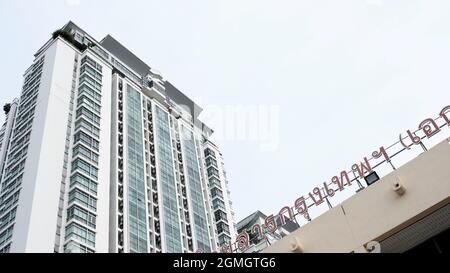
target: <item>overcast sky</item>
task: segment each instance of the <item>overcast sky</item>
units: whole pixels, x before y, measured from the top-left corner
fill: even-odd
[[[395,142],[401,132],[417,128],[419,122],[428,117],[436,117],[443,107],[450,104],[450,1],[413,0],[293,1],[242,0],[204,1],[171,0],[157,1],[100,1],[72,0],[44,1],[0,0],[0,25],[2,61],[0,66],[1,82],[0,103],[9,102],[20,93],[23,72],[32,62],[34,53],[50,36],[55,29],[72,20],[98,40],[109,33],[207,110],[202,114],[219,136],[225,131],[224,123],[211,118],[211,109],[238,105],[270,107],[279,111],[273,112],[272,135],[278,137],[278,144],[272,149],[262,149],[259,139],[216,138],[224,155],[237,221],[258,209],[268,214],[277,213],[282,206],[291,205],[298,196],[307,194],[311,189],[372,152],[375,148]],[[450,135],[447,128],[435,141]]]

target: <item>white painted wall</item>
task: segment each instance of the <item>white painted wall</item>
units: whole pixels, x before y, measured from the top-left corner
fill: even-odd
[[[56,229],[57,214],[60,194],[60,184],[63,166],[67,125],[68,119],[75,50],[63,40],[57,39],[45,52],[45,58],[40,88],[26,164],[23,182],[23,189],[21,190],[12,243],[11,252],[53,252]],[[97,215],[96,234],[96,252],[108,252],[109,232],[110,153],[111,95],[111,68],[96,56],[87,52],[88,56],[103,66],[102,92],[99,158]],[[64,236],[64,222],[61,235]]]
[[[60,192],[60,183],[62,174],[66,133],[68,118],[73,66],[75,51],[64,41],[57,39],[45,52],[45,59],[31,136],[20,195],[11,248],[11,252],[53,252],[56,228],[57,215]]]

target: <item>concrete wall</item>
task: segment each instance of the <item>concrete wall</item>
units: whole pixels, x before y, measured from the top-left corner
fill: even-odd
[[[58,209],[66,140],[66,132],[68,123],[74,60],[76,52],[74,48],[62,39],[57,39],[44,53],[45,57],[38,98],[25,168],[23,181],[12,242],[11,252],[53,252],[54,248]],[[111,68],[93,54],[85,53],[103,66],[102,95],[102,110],[100,141],[98,184],[97,220],[96,229],[96,252],[108,252],[109,220],[110,137],[111,85]],[[61,234],[64,236],[64,226]],[[68,177],[66,182],[68,186]]]
[[[450,158],[450,137],[438,144],[427,152],[423,153],[403,166],[345,201],[266,249],[263,251],[268,253],[285,252],[356,252],[365,251],[365,246],[368,242],[375,241],[379,242],[450,203],[450,170],[449,166]],[[402,195],[397,194],[393,189],[393,185],[397,183],[403,185],[407,191]],[[295,245],[299,246],[296,251],[292,250]]]
[[[40,87],[35,112],[23,179],[11,248],[11,252],[53,252],[55,239],[57,215],[60,193],[60,183],[62,175],[66,134],[68,119],[71,88],[73,67],[75,52],[68,44],[58,38],[45,52],[45,57]]]

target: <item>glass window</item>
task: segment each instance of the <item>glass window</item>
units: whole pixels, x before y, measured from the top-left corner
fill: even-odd
[[[92,165],[83,160],[79,158],[76,158],[72,163],[72,171],[76,171],[79,170],[83,172],[85,174],[93,178],[97,179],[98,177],[98,169]]]
[[[76,223],[70,223],[66,228],[66,232],[65,239],[68,240],[72,238],[73,238],[83,243],[85,243],[90,246],[95,246],[95,232],[91,231],[91,230]]]
[[[90,227],[95,228],[96,226],[96,215],[78,206],[74,205],[73,205],[68,209],[67,214],[67,216],[68,220],[73,219],[75,219],[83,223],[88,225]]]
[[[222,222],[221,222],[217,224],[217,231],[219,234],[223,232],[228,233],[229,235],[230,231],[229,233],[229,227],[226,223]]]
[[[91,160],[96,163],[98,163],[98,155],[95,153],[91,151],[91,150],[80,144],[77,144],[73,149],[74,156],[81,155],[85,157],[87,159]]]
[[[214,175],[218,177],[219,177],[219,173],[217,169],[216,168],[211,166],[211,168],[210,166],[207,170],[208,176],[210,176]]]
[[[127,167],[128,173],[128,198],[129,212],[128,214],[129,224],[130,252],[147,252],[147,222],[145,210],[146,210],[145,190],[144,157],[142,147],[143,147],[142,138],[142,121],[140,97],[140,93],[128,85],[127,94],[127,115],[128,127],[127,125],[128,155]]]
[[[159,107],[155,107],[156,115],[156,126],[157,142],[156,144],[159,162],[159,170],[162,189],[162,200],[164,215],[163,223],[166,233],[164,234],[166,243],[166,251],[174,253],[182,253],[181,234],[179,226],[179,212],[177,206],[177,192],[175,186],[175,182],[170,132],[168,114]]]
[[[97,193],[97,183],[90,179],[84,176],[79,173],[77,173],[71,176],[71,186],[75,186],[77,185],[86,190],[95,194]]]
[[[69,192],[69,201],[68,199],[69,204],[74,203],[72,202],[77,202],[81,204],[94,211],[96,211],[96,206],[97,202],[96,198],[95,198],[88,194],[80,190],[75,188]]]
[[[183,151],[186,161],[188,183],[189,185],[189,192],[192,203],[192,206],[194,218],[194,232],[198,248],[205,252],[210,252],[211,250],[208,227],[206,220],[206,213],[204,203],[203,192],[198,164],[198,158],[196,152],[196,148],[194,140],[194,134],[183,126],[182,127]]]

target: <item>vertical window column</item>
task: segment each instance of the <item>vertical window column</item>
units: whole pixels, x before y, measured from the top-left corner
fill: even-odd
[[[77,104],[75,114],[75,124],[83,126],[75,126],[70,181],[68,195],[68,202],[65,232],[64,252],[87,253],[95,252],[95,238],[97,199],[99,144],[100,121],[102,76],[102,66],[89,57],[85,55],[81,60]]]
[[[157,141],[156,141],[158,160],[161,189],[163,212],[163,225],[165,234],[163,234],[165,241],[165,252],[172,253],[182,253],[182,247],[179,221],[180,221],[178,209],[176,185],[175,182],[173,163],[170,130],[168,114],[159,107],[155,106],[156,124],[156,133]]]
[[[140,99],[140,93],[128,84],[127,87],[127,173],[128,177],[127,181],[128,193],[129,248],[130,252],[147,253],[147,230],[145,186],[144,158],[143,153],[141,104]]]

